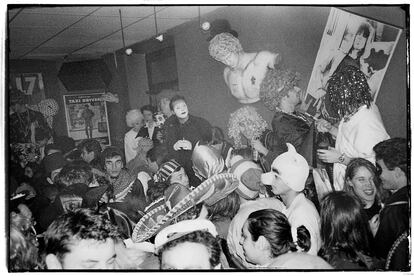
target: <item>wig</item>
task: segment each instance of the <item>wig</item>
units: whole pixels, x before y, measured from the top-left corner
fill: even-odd
[[[133,124],[137,122],[145,120],[140,110],[138,109],[131,109],[133,110],[129,110],[126,114],[126,123],[128,127],[133,127]]]
[[[281,69],[269,69],[266,74],[260,86],[260,97],[264,104],[269,110],[274,111],[279,105],[282,98],[287,95],[290,90],[297,86],[300,79],[299,73],[296,73],[289,70]]]
[[[346,66],[335,72],[333,76],[329,79],[327,89],[327,99],[334,115],[338,116],[341,119],[357,111],[359,107],[366,105],[370,107],[372,99],[370,93],[370,89],[365,76],[364,73],[354,66]]]

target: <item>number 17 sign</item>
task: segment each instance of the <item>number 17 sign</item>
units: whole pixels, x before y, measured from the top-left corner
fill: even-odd
[[[31,97],[31,103],[33,104],[37,103],[45,98],[44,85],[42,75],[41,73],[22,73],[18,74],[13,72],[11,75],[11,85],[15,87],[16,89],[21,91],[27,95]]]

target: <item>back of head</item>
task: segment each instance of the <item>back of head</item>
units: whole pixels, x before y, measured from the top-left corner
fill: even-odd
[[[125,116],[126,119],[126,123],[128,127],[133,127],[136,122],[141,121],[143,122],[144,118],[142,112],[138,109],[132,109],[127,112]]]
[[[369,108],[372,100],[369,86],[366,77],[362,71],[354,66],[348,65],[335,72],[333,76],[329,79],[327,89],[327,99],[334,115],[341,118],[352,113],[365,104]]]
[[[305,253],[301,252],[290,252],[292,253],[287,253],[279,256],[271,263],[269,267],[280,269],[295,270],[319,270],[332,269],[334,268],[320,257]]]
[[[61,261],[65,254],[71,252],[71,244],[77,241],[89,239],[104,242],[108,239],[118,240],[120,236],[116,227],[107,219],[103,215],[99,214],[92,210],[86,209],[80,209],[63,215],[56,219],[48,228],[44,234],[45,249],[44,247],[45,254],[55,254]]]
[[[234,191],[230,193],[225,197],[212,205],[205,205],[208,213],[208,219],[214,222],[215,221],[222,219],[230,219],[230,220],[235,216],[238,211],[240,207],[240,198],[238,194]]]
[[[167,161],[168,152],[167,147],[165,144],[157,144],[159,145],[154,145],[154,147],[147,152],[146,156],[151,162],[155,162],[159,165],[160,165]]]
[[[408,162],[408,155],[407,157],[408,149],[408,143],[407,139],[396,137],[397,138],[392,138],[381,142],[374,146],[373,150],[375,151],[376,160],[383,160],[384,163],[389,170],[392,170],[398,167],[405,173],[408,178],[408,168],[407,170]]]
[[[370,232],[367,219],[362,212],[362,207],[358,200],[344,191],[338,191],[336,192],[332,192],[324,196],[321,201],[321,228],[322,248],[325,255],[329,255],[334,250],[342,251],[352,257],[354,257],[357,252],[369,253],[369,246],[368,244]]]
[[[92,169],[87,162],[81,161],[75,161],[66,165],[65,165],[56,177],[55,182],[58,185],[66,186],[67,187],[76,184],[83,184],[87,186],[93,179]]]
[[[272,257],[276,257],[280,255],[284,254],[290,251],[297,251],[296,247],[293,241],[290,224],[286,216],[280,212],[276,210],[272,209],[261,209],[263,210],[256,211],[250,214],[247,220],[248,225],[248,229],[251,235],[253,241],[257,241],[260,236],[264,236],[270,245]]]
[[[102,151],[102,148],[98,140],[94,139],[89,139],[82,141],[80,148],[81,150],[84,149],[89,153],[90,152],[94,152],[95,156],[95,158],[98,158],[100,155]]]

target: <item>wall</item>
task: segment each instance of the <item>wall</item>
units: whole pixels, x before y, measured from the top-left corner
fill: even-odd
[[[284,65],[302,74],[301,88],[305,89],[309,80],[327,19],[330,11],[330,7],[322,7],[310,6],[306,7],[270,6],[255,7],[251,6],[232,6],[219,9],[206,16],[202,20],[213,20],[219,18],[226,18],[239,34],[239,38],[246,52],[261,50],[269,50],[281,53]],[[172,30],[175,38],[176,53],[179,79],[179,86],[182,94],[188,98],[191,112],[207,119],[213,124],[226,130],[229,114],[241,106],[231,95],[226,86],[223,79],[223,71],[225,66],[208,56],[208,49],[207,34],[203,34],[198,27],[198,22],[195,21],[179,26]],[[407,136],[407,122],[406,37],[403,31],[382,84],[377,101],[386,127],[391,136]],[[346,7],[349,11],[381,21],[404,27],[406,26],[404,11],[394,7]],[[267,121],[271,121],[272,115],[260,102],[254,104]]]

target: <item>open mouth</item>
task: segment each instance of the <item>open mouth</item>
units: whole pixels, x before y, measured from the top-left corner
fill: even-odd
[[[365,189],[367,190],[363,190],[363,191],[365,194],[370,196],[374,194],[374,190],[372,189]]]

